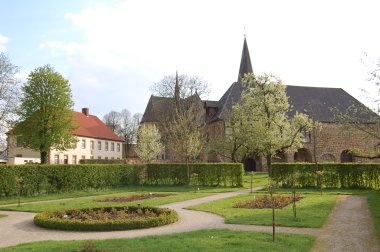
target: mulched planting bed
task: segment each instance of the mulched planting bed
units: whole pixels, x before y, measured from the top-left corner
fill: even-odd
[[[108,198],[100,200],[94,200],[97,202],[129,202],[141,200],[146,199],[156,198],[161,197],[165,197],[170,196],[175,194],[159,194],[149,193],[151,194],[133,195],[126,197],[122,197]]]
[[[236,208],[250,208],[257,209],[272,208],[272,201],[271,197],[267,195],[262,195],[264,196],[254,196],[254,198],[249,200],[241,201],[236,202],[234,206]],[[275,209],[281,209],[292,203],[293,203],[293,197],[290,195],[275,195],[274,198]],[[296,194],[295,200],[298,201],[302,199],[303,198],[299,195],[301,194]]]

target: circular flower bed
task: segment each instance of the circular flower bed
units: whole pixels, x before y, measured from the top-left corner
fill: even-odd
[[[145,228],[165,225],[178,221],[178,214],[173,210],[165,208],[149,207],[141,207],[131,206],[129,207],[111,207],[97,208],[75,209],[50,212],[43,212],[36,215],[34,219],[34,223],[39,226],[51,229],[71,230],[82,231],[100,231],[125,230]]]

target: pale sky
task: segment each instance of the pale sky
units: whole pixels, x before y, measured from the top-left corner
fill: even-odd
[[[143,113],[151,93],[150,86],[159,81],[166,75],[175,74],[176,68],[180,74],[198,75],[211,84],[210,100],[218,100],[237,78],[245,33],[255,74],[272,72],[283,80],[284,84],[343,88],[356,98],[367,103],[359,89],[375,90],[366,80],[369,69],[361,62],[366,51],[371,59],[380,58],[380,35],[379,31],[380,17],[380,1],[338,1],[246,0],[216,1],[208,0],[132,0],[128,1],[116,0],[0,0],[0,51],[5,51],[13,63],[21,68],[20,78],[24,80],[30,71],[47,64],[51,65],[71,82],[75,110],[80,111],[82,107],[90,107],[90,113],[100,117],[112,110],[120,111],[125,108],[134,113]]]

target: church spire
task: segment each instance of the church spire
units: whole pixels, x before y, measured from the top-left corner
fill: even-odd
[[[244,42],[243,47],[241,60],[239,72],[238,78],[238,82],[241,82],[242,79],[246,73],[253,73],[251,61],[247,44],[245,36],[244,37]]]

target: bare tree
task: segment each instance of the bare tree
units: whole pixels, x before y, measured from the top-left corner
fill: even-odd
[[[110,112],[103,116],[103,121],[113,132],[117,133],[120,128],[121,118],[121,114],[118,112],[114,111],[110,111]]]
[[[142,116],[140,113],[136,113],[132,117],[130,111],[126,109],[123,109],[120,113],[121,117],[120,126],[118,131],[117,134],[124,139],[125,143],[124,154],[125,157],[128,157],[130,151],[133,144],[136,144],[137,140],[137,137],[139,126]]]
[[[184,99],[193,95],[196,93],[203,99],[207,98],[210,92],[210,90],[208,82],[204,80],[200,77],[196,75],[190,76],[190,77],[184,74],[178,76],[178,82],[180,90],[179,89],[180,94],[180,98]],[[159,96],[166,97],[175,97],[176,76],[172,75],[166,76],[160,81],[154,84],[151,88],[154,94]]]
[[[108,126],[119,136],[124,139],[125,143],[124,142],[123,155],[124,157],[128,157],[132,145],[137,143],[137,136],[139,125],[142,115],[138,113],[132,115],[128,109],[124,109],[120,112],[112,111],[104,115],[103,119],[104,123]]]
[[[15,75],[19,72],[19,68],[11,63],[8,57],[2,52],[0,54],[0,133],[2,137],[0,138],[0,142],[5,141],[3,135],[12,125],[15,120],[15,111],[19,102],[20,84]]]

